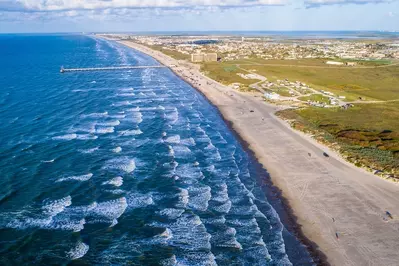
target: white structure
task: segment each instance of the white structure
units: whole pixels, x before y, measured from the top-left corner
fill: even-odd
[[[326,61],[326,64],[333,65],[344,65],[344,63],[343,62],[331,61]]]
[[[265,93],[264,96],[266,99],[273,100],[279,100],[280,96],[279,94],[273,92],[271,93]]]

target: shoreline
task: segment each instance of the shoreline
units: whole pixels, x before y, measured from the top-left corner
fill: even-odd
[[[397,214],[399,210],[395,204],[399,194],[398,187],[381,179],[347,165],[333,156],[327,159],[322,157],[322,148],[285,125],[274,114],[275,108],[260,101],[256,94],[240,93],[218,83],[204,76],[197,70],[181,66],[177,60],[144,46],[125,41],[120,43],[151,56],[160,63],[170,68],[173,72],[200,92],[219,112],[238,138],[269,174],[272,185],[281,191],[283,204],[291,219],[298,238],[307,246],[311,247],[310,252],[320,264],[345,265],[361,265],[371,261],[389,264],[397,259],[397,251],[391,243],[398,241],[399,237],[391,236],[387,227],[384,234],[379,231],[388,225],[396,230],[397,221],[385,221],[383,215],[385,209]],[[355,206],[346,206],[349,202]],[[370,194],[376,186],[375,192]],[[375,239],[379,245],[374,244]]]

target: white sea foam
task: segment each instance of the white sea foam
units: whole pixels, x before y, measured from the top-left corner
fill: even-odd
[[[189,155],[191,154],[191,150],[188,147],[180,145],[173,145],[172,147],[174,156],[177,158],[184,158]]]
[[[74,248],[73,248],[68,252],[67,253],[68,258],[72,260],[75,260],[81,258],[87,253],[89,249],[89,245],[86,244],[80,241],[79,241]]]
[[[207,250],[210,251],[211,247],[210,241],[211,235],[207,231],[201,220],[198,216],[184,213],[173,223],[169,223],[166,227],[170,228],[170,229],[173,234],[173,238],[169,239],[169,243],[173,246],[176,246],[180,248],[185,251],[187,251],[183,253],[186,255],[193,253],[197,254]],[[199,265],[216,265],[214,264],[208,264],[208,261],[203,261]],[[190,265],[197,265],[195,264],[187,264]],[[207,257],[203,257],[204,260]]]
[[[211,198],[211,189],[208,185],[203,187],[190,187],[189,190],[189,196],[190,194],[188,206],[192,209],[196,210],[203,211],[207,210],[208,206],[208,203]]]
[[[120,131],[117,133],[121,136],[130,136],[139,135],[143,133],[140,129],[135,129],[133,130],[128,130]]]
[[[77,176],[71,176],[58,179],[56,182],[73,181],[88,181],[93,175],[94,174],[90,173],[89,174]]]
[[[108,112],[104,112],[102,113],[93,113],[85,115],[82,115],[82,117],[87,118],[85,117],[95,118],[106,117],[108,116]]]
[[[140,111],[154,111],[158,109],[157,107],[140,107]]]
[[[108,160],[105,167],[103,168],[107,169],[120,170],[125,172],[130,173],[134,171],[136,167],[135,161],[133,159],[126,157],[119,157],[121,158],[117,158],[109,160]]]
[[[172,146],[170,145],[168,145],[168,148],[169,152],[167,153],[171,156],[174,156],[174,151]]]
[[[189,201],[189,194],[187,189],[180,188],[180,192],[177,194],[178,200],[178,202],[176,206],[180,208],[186,208],[187,205]]]
[[[128,101],[120,101],[122,102],[118,102],[111,104],[116,107],[127,106],[132,105],[132,102]]]
[[[237,241],[235,237],[236,235],[236,229],[235,229],[231,227],[226,227],[223,231],[219,230],[216,234],[212,236],[211,243],[215,246],[220,247],[233,248],[240,249],[241,251],[242,247],[241,244]]]
[[[191,138],[183,139],[181,140],[180,143],[187,146],[195,146],[196,144],[194,139],[190,137]]]
[[[95,133],[95,123],[91,123],[87,125],[80,125],[76,127],[74,127],[74,131],[77,132],[94,133]]]
[[[223,216],[218,216],[220,217],[212,218],[208,218],[203,220],[205,224],[218,225],[224,225],[226,222],[226,218]]]
[[[106,189],[108,190],[104,190],[104,192],[116,195],[122,195],[123,193],[123,196],[126,192],[125,190],[121,189]]]
[[[72,140],[77,138],[77,134],[73,133],[72,134],[68,134],[59,136],[56,136],[51,139],[55,140]]]
[[[169,121],[170,121],[171,124],[175,124],[177,121],[179,117],[179,113],[177,109],[178,108],[174,108],[174,110],[170,112],[170,111],[166,113],[165,114],[165,118]]]
[[[118,224],[118,220],[117,219],[113,219],[113,220],[110,226],[108,227],[113,227]]]
[[[114,114],[116,115],[111,115],[110,118],[116,119],[120,120],[118,119],[123,119],[127,116],[124,114]]]
[[[121,147],[117,147],[111,150],[111,151],[115,153],[119,153],[123,150],[122,149]]]
[[[100,127],[96,128],[96,133],[98,134],[102,134],[113,133],[114,131],[114,127]]]
[[[94,148],[82,150],[79,150],[81,153],[88,154],[92,153],[100,149],[98,148],[100,147],[96,147]]]
[[[89,211],[89,215],[97,217],[103,217],[111,221],[120,217],[125,211],[127,207],[127,201],[125,197],[123,197],[118,199],[97,203],[95,207],[90,210]]]
[[[103,182],[102,184],[105,185],[112,185],[118,187],[119,187],[123,185],[123,178],[120,176],[116,177],[111,179],[111,180]]]
[[[172,257],[162,260],[161,265],[164,266],[177,266],[177,260],[175,255],[172,255]],[[181,266],[183,266],[182,264]]]
[[[151,194],[147,194],[135,193],[131,192],[126,196],[127,200],[127,204],[129,209],[143,208],[154,204],[154,202]]]
[[[40,162],[45,163],[52,163],[56,160],[54,159],[50,160],[43,160]]]
[[[129,112],[139,112],[141,110],[140,107],[137,107],[139,106],[132,108],[126,110]]]
[[[230,210],[232,206],[232,204],[230,200],[227,200],[227,201],[219,205],[211,207],[213,208],[210,208],[220,213],[224,213],[225,214],[229,213]]]
[[[120,121],[119,120],[115,120],[113,121],[105,122],[97,123],[97,126],[111,127],[120,125]]]
[[[169,219],[176,219],[182,215],[185,211],[184,209],[166,208],[158,212],[158,214]]]
[[[81,140],[94,140],[98,138],[98,136],[91,134],[77,134],[77,135],[76,139]]]
[[[130,112],[128,116],[124,119],[127,121],[134,122],[132,123],[140,124],[143,120],[143,115],[138,111],[133,111],[135,112]]]
[[[72,220],[67,216],[62,215],[58,215],[54,217],[53,216],[52,221],[49,225],[45,227],[41,227],[41,228],[46,229],[61,230],[65,230],[69,231],[78,232],[84,229],[84,225],[86,224],[86,220],[84,218],[79,220]]]
[[[49,201],[51,200],[46,200],[43,205],[42,208],[45,214],[49,215],[51,217],[56,215],[64,211],[66,207],[70,206],[72,204],[72,200],[71,196],[68,196],[60,199]]]
[[[121,88],[123,89],[119,89],[119,91],[124,92],[130,92],[135,90],[132,88]]]
[[[135,95],[135,93],[118,93],[117,96],[124,97],[134,97]]]
[[[180,143],[180,136],[178,135],[175,135],[171,136],[165,139],[165,142],[170,143],[172,143],[176,144]]]

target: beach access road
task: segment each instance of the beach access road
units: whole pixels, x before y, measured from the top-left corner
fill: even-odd
[[[375,176],[344,161],[337,155],[309,137],[290,128],[288,124],[274,116],[277,107],[264,102],[260,93],[241,93],[207,78],[197,70],[180,65],[178,61],[162,53],[128,41],[120,41],[125,45],[152,56],[161,63],[167,66],[201,92],[219,109],[225,120],[229,121],[234,129],[249,146],[259,161],[269,173],[273,182],[282,192],[283,196],[288,202],[305,236],[313,243],[313,247],[327,256],[327,261],[332,265],[399,265],[399,185]]]

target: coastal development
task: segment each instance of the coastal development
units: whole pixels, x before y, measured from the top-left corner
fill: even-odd
[[[346,59],[341,56],[331,59],[311,58],[306,61],[296,59],[282,60],[273,58],[265,62],[257,58],[225,59],[218,53],[219,61],[193,65],[185,53],[171,48],[171,45],[154,41],[164,39],[159,37],[135,37],[123,35],[104,35],[105,38],[112,39],[155,58],[204,94],[220,111],[223,116],[248,145],[259,161],[270,174],[272,181],[281,191],[292,211],[301,231],[308,240],[307,245],[320,257],[326,256],[327,262],[333,265],[395,265],[397,261],[397,251],[396,244],[399,239],[396,233],[399,223],[397,219],[399,187],[394,183],[398,172],[398,152],[397,98],[397,91],[392,90],[391,84],[397,79],[397,43],[370,45],[383,49],[374,51],[367,59],[351,58],[349,62],[338,64],[333,63]],[[327,51],[343,52],[348,45],[367,47],[362,44],[345,43]],[[303,75],[317,71],[321,77],[316,78],[312,75]],[[203,52],[216,52],[206,45]],[[369,81],[375,76],[371,73],[381,76],[379,80]],[[338,72],[341,80],[331,81]],[[373,81],[381,83],[376,92]],[[384,113],[384,121],[376,122],[380,117]],[[359,119],[367,113],[367,121]],[[346,123],[351,123],[351,129],[345,128]],[[253,39],[254,45],[258,45],[259,40]],[[389,61],[378,61],[389,56]],[[389,75],[393,81],[383,79]],[[364,167],[365,162],[370,162],[369,167]],[[363,81],[356,79],[362,74]],[[372,77],[363,76],[368,72]],[[242,39],[236,43],[247,41]],[[363,54],[359,49],[358,54]]]
[[[283,109],[277,115],[286,120],[295,128],[313,135],[315,139],[336,151],[348,161],[373,173],[395,181],[399,175],[398,145],[399,141],[399,125],[397,121],[399,98],[397,88],[399,64],[399,41],[395,39],[384,39],[380,40],[370,39],[349,40],[323,39],[277,39],[261,37],[213,36],[155,36],[111,35],[115,38],[132,41],[161,52],[178,60],[180,64],[197,69],[210,78],[238,91],[258,91],[263,99]],[[213,54],[213,60],[193,60],[196,55]],[[382,122],[378,113],[382,111],[385,115]]]

